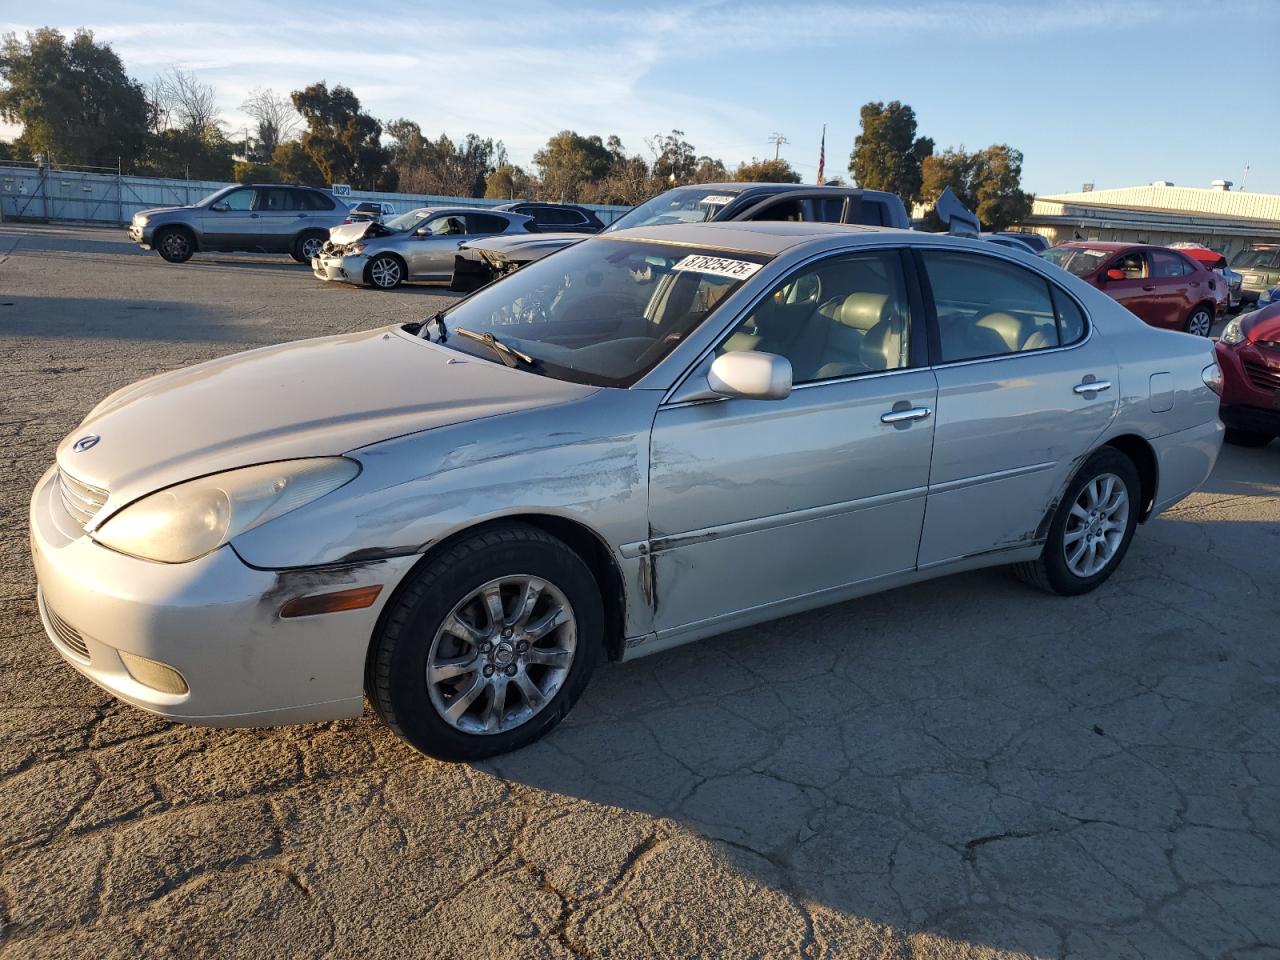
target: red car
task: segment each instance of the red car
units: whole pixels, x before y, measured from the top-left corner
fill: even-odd
[[[1260,310],[1234,319],[1225,327],[1215,350],[1223,376],[1220,415],[1227,428],[1225,440],[1243,446],[1263,446],[1280,434],[1280,303]]]
[[[1047,249],[1041,256],[1088,282],[1122,304],[1149,325],[1207,337],[1219,312],[1223,280],[1194,259],[1179,251],[1160,246],[1098,241],[1072,241]]]

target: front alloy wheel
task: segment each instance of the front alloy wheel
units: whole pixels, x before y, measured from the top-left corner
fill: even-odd
[[[374,286],[381,289],[393,289],[401,284],[404,278],[404,273],[400,261],[394,257],[388,256],[379,256],[368,265],[368,275],[370,283]]]

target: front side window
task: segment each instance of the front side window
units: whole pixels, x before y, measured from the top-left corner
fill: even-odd
[[[1142,252],[1133,251],[1118,257],[1107,269],[1117,269],[1121,270],[1126,280],[1147,279],[1149,274],[1147,257]]]
[[[894,251],[877,251],[833,258],[803,268],[776,286],[718,348],[719,354],[746,349],[785,356],[792,364],[794,384],[898,369],[909,365],[909,308],[899,255]]]
[[[609,386],[628,387],[668,355],[768,259],[758,255],[640,241],[593,238],[531,263],[466,298],[443,316],[447,331],[446,346],[496,362],[495,353],[482,343],[457,332],[459,328],[493,336],[534,359],[534,372],[578,382]]]
[[[444,236],[463,235],[467,234],[466,222],[462,216],[451,215],[435,218],[426,224],[427,233],[431,236]]]
[[[246,212],[253,210],[258,191],[254,189],[241,189],[232,191],[221,198],[221,202],[225,204],[231,211]]]
[[[990,357],[1060,346],[1058,320],[1048,282],[1041,276],[1008,262],[972,254],[934,251],[922,253],[936,311],[941,363]]]

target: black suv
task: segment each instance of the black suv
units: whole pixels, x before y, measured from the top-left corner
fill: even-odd
[[[603,229],[605,224],[589,209],[578,205],[522,201],[499,205],[498,210],[507,211],[531,217],[539,230],[593,234]]]
[[[329,228],[343,223],[349,208],[321,189],[279,184],[254,184],[225,187],[189,206],[148,209],[135,214],[128,230],[129,238],[145,249],[155,249],[169,263],[183,263],[197,251],[252,251],[288,253],[300,263],[310,263],[328,237]]]

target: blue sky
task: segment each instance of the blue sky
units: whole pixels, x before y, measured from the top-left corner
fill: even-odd
[[[330,8],[309,4],[83,2],[62,0],[41,20],[9,3],[0,14],[0,31],[87,26],[114,46],[133,75],[143,81],[171,64],[195,71],[216,86],[230,128],[245,123],[236,106],[257,85],[287,92],[319,79],[351,86],[369,111],[384,121],[404,116],[419,122],[427,134],[474,132],[504,140],[515,161],[526,163],[549,135],[561,129],[620,136],[632,152],[646,152],[643,138],[678,127],[700,151],[732,163],[772,155],[771,132],[787,136],[782,154],[808,179],[815,176],[820,129],[827,123],[827,176],[845,173],[863,102],[900,99],[915,107],[921,131],[942,147],[1008,143],[1024,151],[1024,188],[1041,194],[1163,180],[1200,187],[1219,177],[1240,183],[1249,164],[1248,189],[1280,193],[1280,61],[1273,49],[1280,23],[1280,0],[1224,2],[977,0],[970,2],[654,2],[642,4],[487,0],[481,4],[387,1]]]

